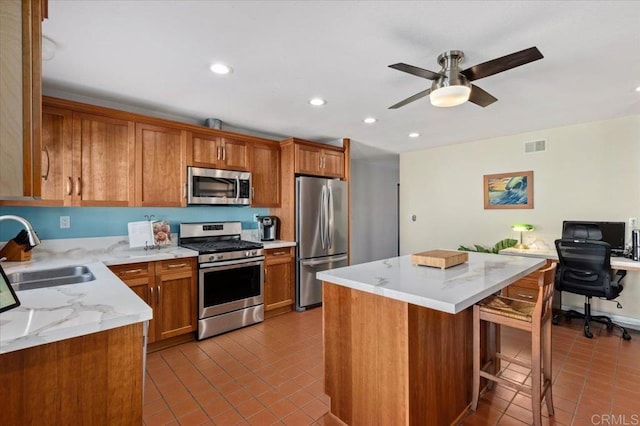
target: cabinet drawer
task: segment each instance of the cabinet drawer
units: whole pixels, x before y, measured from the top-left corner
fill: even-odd
[[[287,257],[293,257],[293,247],[282,247],[284,248],[279,248],[269,249],[265,250],[265,256],[267,259],[271,259]]]
[[[117,265],[112,265],[108,268],[118,277],[123,280],[128,280],[140,278],[145,278],[153,274],[153,263],[149,262],[144,262],[140,263]]]
[[[194,260],[190,258],[182,258],[178,259],[165,260],[157,262],[157,273],[161,274],[168,273],[181,273],[186,272],[190,273],[192,269]]]
[[[537,299],[538,293],[538,289],[533,289],[528,287],[524,287],[513,285],[508,287],[507,293],[507,297],[528,301],[535,302]]]

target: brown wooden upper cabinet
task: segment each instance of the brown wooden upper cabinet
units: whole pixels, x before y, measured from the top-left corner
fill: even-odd
[[[252,207],[275,207],[279,206],[280,200],[280,149],[277,143],[271,144],[255,142],[251,144],[250,153],[250,168],[252,175],[252,196],[251,203]]]
[[[329,177],[344,178],[344,153],[340,150],[335,150],[328,148],[324,148],[296,143],[295,146],[295,173]]]
[[[191,155],[189,165],[200,167],[206,167],[244,171],[248,170],[248,148],[246,142],[226,137],[216,136],[204,133],[196,133],[188,132],[188,149]]]
[[[72,206],[132,206],[134,201],[134,123],[129,121],[76,112],[70,110],[44,105],[42,117],[41,166],[41,172],[42,204]]]
[[[40,155],[41,95],[42,91],[41,76],[41,23],[43,6],[46,10],[46,1],[36,0],[0,0],[0,77],[0,92],[2,100],[0,104],[0,199],[26,199],[30,197],[39,197],[41,193],[39,174]]]
[[[181,207],[186,206],[186,132],[180,129],[141,123],[136,123],[135,151],[136,201],[136,206],[164,206]]]

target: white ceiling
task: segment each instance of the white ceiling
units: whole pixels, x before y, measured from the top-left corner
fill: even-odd
[[[43,33],[57,44],[55,58],[42,64],[45,92],[85,95],[203,123],[206,117],[220,118],[225,126],[263,132],[282,139],[291,136],[324,142],[346,137],[360,143],[394,153],[640,113],[640,93],[633,90],[640,85],[640,2],[594,1],[481,2],[472,1],[49,1],[49,19],[43,23]],[[430,86],[431,82],[387,67],[400,61],[438,72],[437,55],[446,50],[463,50],[466,56],[463,68],[536,45],[546,58],[475,82],[499,100],[485,109],[470,103],[452,108],[435,108],[426,97],[395,111],[387,107]],[[226,77],[212,74],[208,68],[214,61],[230,64],[235,71]],[[312,107],[306,102],[316,95],[328,100],[324,107]],[[380,120],[371,126],[362,122],[367,115]],[[421,138],[409,139],[409,132],[420,132]]]

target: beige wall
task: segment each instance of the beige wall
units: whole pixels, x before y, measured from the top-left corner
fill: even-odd
[[[537,240],[553,248],[553,241],[560,236],[562,220],[595,220],[628,221],[628,217],[640,217],[640,115],[545,130],[406,153],[400,155],[400,217],[401,253],[406,254],[433,248],[456,248],[461,244],[479,244],[490,246],[504,238],[517,238],[518,234],[510,230],[512,224],[520,222],[533,224],[537,229],[526,236],[525,241]],[[534,210],[484,210],[482,187],[484,174],[534,170]],[[614,303],[594,301],[594,309],[636,319],[640,325],[640,272],[627,275],[625,289],[620,299],[625,309],[616,309]],[[546,138],[547,152],[524,154],[524,142]],[[581,307],[583,298],[573,295],[565,295],[562,303]],[[417,221],[411,222],[410,215],[416,215]]]

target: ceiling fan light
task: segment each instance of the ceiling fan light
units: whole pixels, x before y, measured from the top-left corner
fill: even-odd
[[[430,100],[432,105],[438,107],[451,107],[459,105],[467,101],[469,98],[471,91],[470,87],[462,85],[454,85],[450,86],[444,86],[435,90],[430,93]]]

